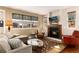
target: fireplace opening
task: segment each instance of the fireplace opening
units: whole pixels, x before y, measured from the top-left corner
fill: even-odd
[[[56,25],[58,24],[50,26],[48,28],[48,37],[58,38],[61,39],[62,38],[61,25]]]

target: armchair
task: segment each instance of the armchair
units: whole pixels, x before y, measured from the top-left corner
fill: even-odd
[[[77,31],[75,30],[72,35],[64,35],[63,38],[63,42],[67,45],[79,46],[79,31]]]

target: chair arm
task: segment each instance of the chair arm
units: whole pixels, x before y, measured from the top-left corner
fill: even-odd
[[[65,37],[71,37],[73,35],[62,35],[62,39]]]
[[[71,36],[67,35],[69,36],[65,36],[62,38],[77,38],[75,36]]]
[[[64,37],[71,37],[73,35],[61,35]]]
[[[64,36],[63,38],[63,42],[66,44],[72,44],[72,43],[75,39],[75,37],[73,36]]]
[[[24,46],[13,50],[11,50],[6,53],[32,53],[32,46],[28,45]]]

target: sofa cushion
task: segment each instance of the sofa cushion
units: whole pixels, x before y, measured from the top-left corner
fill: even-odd
[[[5,53],[6,52],[2,46],[0,44],[0,53]]]
[[[9,39],[9,41],[8,41],[10,45],[11,48],[14,49],[21,47],[22,47],[22,41],[18,39]]]
[[[7,40],[9,39],[6,37],[1,37],[0,40],[0,45],[3,49],[3,50],[7,52],[7,51],[11,50],[10,45],[9,45]]]

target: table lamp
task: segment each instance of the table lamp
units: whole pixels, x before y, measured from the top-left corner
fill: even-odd
[[[5,20],[5,26],[9,27],[8,28],[9,33],[11,29],[12,24],[13,26],[12,20]]]

